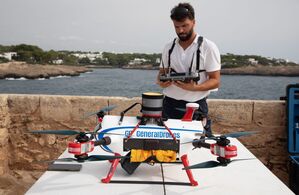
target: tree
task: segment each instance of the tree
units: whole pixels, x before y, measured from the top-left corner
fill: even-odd
[[[101,59],[103,58],[96,58],[94,61],[95,64],[98,65],[108,65],[109,63],[109,61],[105,58]]]
[[[64,55],[62,59],[64,62],[64,64],[69,65],[78,65],[78,58],[72,55]]]
[[[4,63],[9,62],[9,60],[3,57],[0,57],[0,63]]]
[[[79,65],[80,64],[82,64],[86,65],[91,63],[90,59],[87,57],[85,57],[78,60]]]

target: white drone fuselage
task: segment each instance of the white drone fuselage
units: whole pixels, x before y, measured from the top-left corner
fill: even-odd
[[[128,137],[133,129],[135,128],[139,121],[136,117],[132,117],[128,116],[124,117],[123,122],[119,125],[120,116],[107,115],[103,118],[102,129],[98,132],[103,132],[98,135],[98,139],[108,135],[111,139],[111,144],[104,146],[105,149],[115,153],[118,153],[124,156],[125,152],[123,150],[123,139]],[[184,121],[177,119],[169,119],[164,123],[171,131],[177,140],[180,140],[180,143],[191,142],[195,139],[200,137],[203,132],[203,127],[201,121]],[[159,126],[153,121],[148,122],[146,125],[140,125],[132,135],[131,138],[148,139],[173,139],[173,138],[164,126]],[[180,147],[180,155],[185,154],[193,148],[192,144],[181,144]],[[108,133],[123,134],[121,135],[114,135]]]

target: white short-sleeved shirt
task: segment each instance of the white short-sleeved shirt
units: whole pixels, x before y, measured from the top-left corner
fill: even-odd
[[[188,72],[191,64],[192,58],[193,58],[192,72],[196,70],[196,58],[198,45],[197,41],[199,36],[198,33],[192,44],[187,48],[185,50],[179,45],[178,38],[176,39],[174,48],[171,54],[171,62],[170,67],[178,73],[183,73]],[[206,70],[200,73],[200,79],[198,82],[199,84],[205,82],[208,78],[207,72],[212,72],[217,71],[221,69],[220,53],[216,45],[211,41],[203,37],[203,41],[200,47],[200,70]],[[163,89],[163,93],[167,96],[179,100],[184,100],[190,102],[194,102],[201,99],[207,97],[211,91],[190,91],[182,89],[174,85],[170,85],[169,87]],[[162,56],[162,60],[159,68],[163,68],[162,62],[165,68],[169,67],[168,66],[168,53],[173,43],[173,41],[166,45],[163,51]]]

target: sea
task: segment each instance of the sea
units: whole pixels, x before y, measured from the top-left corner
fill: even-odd
[[[106,69],[95,69],[91,72],[83,73],[79,76],[69,77],[71,76],[64,76],[52,77],[48,79],[39,79],[33,80],[22,78],[17,79],[9,78],[0,80],[0,94],[42,94],[88,96],[109,96],[132,97],[140,97],[142,93],[151,91],[158,92],[162,92],[162,89],[155,83],[157,74],[157,70],[123,69]],[[221,75],[221,87],[216,91],[212,91],[209,98],[216,99],[241,99],[264,100],[278,100],[286,95],[286,87],[290,84],[299,83],[299,77],[267,76],[231,75]]]

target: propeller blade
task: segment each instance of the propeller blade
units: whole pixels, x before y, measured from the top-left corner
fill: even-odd
[[[84,119],[97,114],[101,112],[108,112],[112,110],[116,107],[118,106],[115,105],[110,105],[112,106],[108,106],[101,109],[95,112],[89,112],[85,114],[84,114],[82,118]]]
[[[190,141],[181,143],[179,144],[182,145],[192,143],[195,141],[194,140]]]
[[[246,160],[252,160],[257,158],[247,158],[245,159],[234,159],[230,161],[233,162]]]
[[[206,162],[200,163],[193,165],[183,168],[183,170],[193,169],[206,168],[213,168],[218,166],[222,164],[216,161],[208,161]]]
[[[194,139],[191,141],[189,141],[181,143],[181,145],[192,143],[194,143],[202,141],[202,142],[206,140],[217,140],[217,137],[205,137],[198,139]]]
[[[99,112],[87,112],[89,113],[85,113],[82,117],[82,119],[85,119],[98,113]]]
[[[195,139],[192,141],[182,143],[182,144],[191,143],[197,142],[200,141],[209,140],[213,140],[217,141],[218,140],[222,137],[226,137],[237,138],[243,136],[247,136],[258,133],[259,132],[253,131],[248,131],[246,132],[237,132],[225,134],[217,136],[206,137],[198,139]]]
[[[104,155],[91,155],[89,156],[85,159],[69,158],[62,158],[51,161],[44,161],[47,162],[70,162],[74,161],[78,162],[91,161],[96,161],[113,160],[115,159],[130,158],[126,156],[120,156]]]
[[[114,133],[104,132],[83,132],[75,130],[32,130],[34,131],[29,131],[29,133],[38,134],[47,134],[64,135],[77,135],[81,133],[90,134],[100,134],[115,135],[119,135],[124,136],[125,134]]]
[[[79,161],[75,158],[61,158],[59,159],[54,160],[51,162],[57,162],[55,161],[62,162],[66,162]]]
[[[103,155],[91,155],[85,160],[90,161],[99,161],[110,160],[119,159],[128,158],[130,157],[124,156],[119,156]]]
[[[75,135],[80,134],[80,131],[72,130],[38,130],[34,131],[29,131],[30,133],[37,134],[49,134],[64,135]]]
[[[244,132],[238,132],[225,134],[222,136],[236,138],[243,136],[246,136],[258,133],[255,131],[246,131]]]
[[[208,168],[213,168],[219,166],[225,166],[230,163],[233,162],[247,160],[252,160],[257,158],[247,158],[245,159],[234,159],[230,161],[226,164],[227,163],[221,163],[217,161],[209,161],[197,164],[183,168],[183,170],[192,169]]]
[[[114,105],[110,105],[112,106],[108,106],[101,109],[100,111],[107,112],[111,111],[112,110],[118,106]]]

